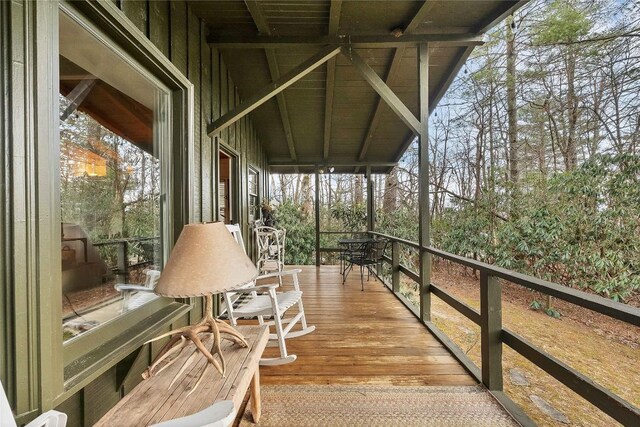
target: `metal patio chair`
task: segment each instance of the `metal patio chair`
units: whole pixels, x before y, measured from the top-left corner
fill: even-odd
[[[354,265],[358,265],[360,268],[361,283],[362,291],[364,291],[364,270],[367,269],[367,280],[369,280],[371,274],[377,275],[372,269],[375,266],[379,266],[383,261],[385,252],[388,245],[388,239],[378,239],[364,242],[354,249],[349,251],[345,254],[345,261],[349,264],[346,268],[343,277],[343,284]]]

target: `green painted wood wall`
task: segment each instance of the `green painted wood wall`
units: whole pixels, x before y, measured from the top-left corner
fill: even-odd
[[[58,2],[35,2],[27,0],[0,1],[0,90],[2,97],[0,108],[0,186],[6,199],[0,210],[0,378],[20,421],[26,422],[42,411],[56,407],[69,415],[69,426],[91,425],[140,380],[140,374],[158,347],[137,349],[73,395],[57,394],[64,374],[48,367],[61,365],[62,354],[47,352],[53,339],[61,339],[60,324],[50,320],[61,318],[61,295],[55,285],[52,272],[59,268],[59,256],[51,255],[59,243],[59,217],[52,207],[59,206],[57,181],[59,152],[50,135],[58,113],[52,109],[53,99],[42,98],[48,91],[45,85],[57,65],[57,40],[47,40],[43,35],[57,30]],[[109,6],[120,9],[122,19],[128,19],[194,86],[194,130],[192,216],[194,221],[212,221],[217,219],[217,152],[219,142],[206,136],[206,125],[231,109],[240,102],[236,88],[218,51],[207,45],[205,25],[183,1],[162,1],[116,0]],[[220,137],[223,144],[238,153],[239,162],[240,221],[251,252],[253,248],[249,225],[251,214],[248,210],[248,172],[250,165],[260,173],[260,198],[264,197],[267,187],[267,159],[249,118],[245,117],[224,131]],[[202,314],[198,303],[190,314],[162,327],[163,331],[196,319]]]

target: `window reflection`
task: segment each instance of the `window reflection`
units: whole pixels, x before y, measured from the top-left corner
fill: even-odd
[[[110,69],[93,70],[96,61],[83,60],[83,54],[65,41],[64,20],[61,21],[60,88],[60,175],[63,336],[66,341],[83,333],[155,298],[154,292],[146,292],[141,286],[153,289],[162,263],[161,166],[154,134],[154,124],[158,124],[153,96],[154,88],[137,86],[131,92],[143,93],[135,99],[119,89],[127,90],[127,76],[122,76],[123,64],[113,64],[120,73],[110,79]],[[139,81],[141,77],[135,70],[128,70]],[[78,28],[68,29],[67,33],[75,34]],[[119,80],[123,82],[118,89],[114,86]],[[99,43],[84,35],[90,43]],[[139,285],[135,286],[116,286],[116,284]],[[96,51],[87,51],[88,58]]]

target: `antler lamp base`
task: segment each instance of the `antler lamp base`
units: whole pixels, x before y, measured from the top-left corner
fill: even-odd
[[[146,379],[161,372],[173,364],[184,349],[188,347],[190,341],[194,343],[196,347],[191,355],[175,375],[169,386],[169,389],[200,353],[207,359],[207,364],[193,388],[189,393],[190,394],[197,388],[208,370],[213,366],[224,376],[225,372],[225,360],[221,350],[221,338],[227,339],[245,348],[249,346],[243,336],[230,325],[213,317],[213,311],[212,296],[208,294],[205,298],[205,314],[201,321],[194,325],[183,327],[161,335],[147,342],[156,341],[166,337],[171,336],[170,340],[161,350],[150,366],[141,375]],[[213,343],[210,350],[206,348],[199,335],[209,333],[213,335]],[[163,361],[167,362],[156,370]],[[220,361],[216,360],[215,355],[218,355]]]

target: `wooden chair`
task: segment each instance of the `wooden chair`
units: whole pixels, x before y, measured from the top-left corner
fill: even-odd
[[[284,259],[285,251],[286,229],[278,229],[267,226],[260,226],[255,228],[255,232],[258,251],[258,259],[256,265],[261,274],[284,270]]]
[[[67,422],[67,415],[61,412],[53,410],[51,410],[44,413],[29,423],[24,426],[27,427],[65,427]],[[2,384],[0,382],[0,388],[1,392],[0,399],[0,427],[17,427],[14,417]]]
[[[277,358],[264,358],[260,360],[260,365],[279,365],[294,362],[298,356],[288,354],[286,347],[286,339],[302,336],[314,331],[316,326],[308,326],[302,301],[302,292],[299,287],[298,274],[302,270],[297,270],[278,271],[260,276],[256,279],[261,281],[271,279],[278,282],[256,285],[256,282],[251,282],[244,287],[233,291],[223,293],[225,301],[226,311],[232,325],[236,327],[238,318],[250,318],[257,317],[260,324],[275,327],[275,333],[269,335],[269,340],[277,340],[281,356]],[[283,276],[292,276],[294,289],[286,292],[276,292],[277,287],[281,286]],[[227,225],[227,227],[239,244],[244,248],[244,244],[239,225]],[[285,319],[284,316],[287,310],[296,305],[299,312],[291,318]],[[291,331],[298,321],[301,325],[301,330]],[[273,317],[272,321],[265,321],[264,317]],[[241,295],[248,295],[247,299],[238,298]]]
[[[145,271],[146,275],[145,283],[143,285],[129,284],[114,284],[115,289],[124,294],[123,295],[122,313],[124,313],[136,309],[157,296],[154,291],[155,287],[159,280],[161,272],[157,270],[150,269]]]

